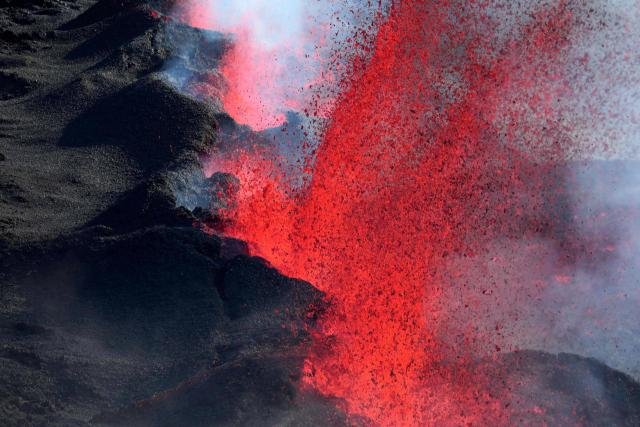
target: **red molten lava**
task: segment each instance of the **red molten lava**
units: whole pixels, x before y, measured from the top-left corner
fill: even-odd
[[[544,135],[533,145],[511,143],[514,133],[509,110],[499,111],[510,97],[521,96],[521,102],[536,104],[519,82],[539,82],[538,92],[556,90],[561,76],[551,81],[539,68],[561,54],[571,17],[562,6],[534,16],[518,40],[507,41],[500,55],[489,55],[485,37],[473,32],[458,3],[406,0],[394,4],[385,23],[380,26],[371,58],[354,66],[353,78],[346,83],[317,153],[311,184],[302,195],[289,193],[270,160],[246,153],[239,157],[212,159],[216,169],[236,173],[243,183],[234,223],[226,232],[249,241],[253,250],[286,274],[308,280],[327,294],[333,304],[314,335],[314,347],[305,364],[305,382],[324,394],[343,399],[348,413],[362,415],[377,424],[390,426],[477,422],[500,419],[504,408],[484,391],[481,376],[464,368],[472,350],[447,346],[434,331],[448,319],[442,308],[443,271],[450,257],[472,257],[498,236],[517,237],[540,227],[544,201],[534,196],[550,185],[540,161],[561,153],[561,145],[544,146]],[[463,339],[470,341],[485,339],[469,329]]]
[[[348,7],[348,1],[325,0],[310,2],[303,0],[285,0],[276,5],[266,0],[247,0],[240,2],[224,0],[186,0],[176,6],[174,14],[180,19],[195,27],[224,32],[231,42],[221,61],[219,70],[224,77],[226,84],[221,93],[220,99],[226,112],[238,122],[258,131],[283,125],[287,111],[302,112],[311,103],[315,104],[314,113],[325,118],[327,106],[332,104],[333,95],[327,88],[340,73],[337,66],[329,70],[326,64],[332,61],[329,40],[332,36],[341,40],[346,39],[353,43],[361,37],[354,30],[356,20],[372,19],[359,16],[355,7]]]
[[[225,79],[226,84],[221,94],[221,100],[226,112],[240,122],[258,130],[281,125],[284,121],[284,115],[281,111],[284,94],[273,86],[285,79],[285,67],[283,54],[286,50],[286,46],[262,43],[255,39],[255,35],[252,29],[252,22],[260,11],[248,9],[237,16],[225,17],[221,10],[225,7],[230,8],[229,4],[215,0],[204,1],[200,0],[190,0],[178,8],[177,16],[194,27],[234,33],[234,42],[222,59],[220,70]]]

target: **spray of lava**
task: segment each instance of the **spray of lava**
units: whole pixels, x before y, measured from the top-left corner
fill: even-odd
[[[226,53],[221,69],[227,86],[222,95],[222,101],[226,112],[240,123],[245,124],[258,131],[284,124],[287,111],[311,111],[317,115],[326,116],[332,108],[335,82],[339,79],[348,63],[350,54],[334,55],[338,48],[348,43],[350,52],[355,54],[356,43],[364,43],[365,28],[372,29],[373,20],[384,10],[383,2],[378,1],[376,7],[354,0],[327,1],[283,0],[276,6],[270,2],[262,0],[235,1],[231,0],[190,0],[180,4],[176,14],[194,26],[222,32],[230,35],[233,40],[232,46]]]
[[[337,62],[335,45],[307,71],[297,74],[299,89],[319,80],[330,64],[351,64],[329,80],[340,94],[328,104],[318,101],[318,92],[311,96],[262,85],[289,82],[295,66],[265,67],[265,55],[307,57],[308,33],[314,34],[316,50],[331,33],[325,24],[314,27],[247,26],[250,12],[282,23],[284,10],[264,9],[265,1],[228,11],[229,21],[199,13],[188,15],[191,22],[237,33],[237,42],[223,69],[230,86],[223,103],[234,118],[259,130],[282,123],[283,108],[312,111],[330,118],[313,158],[311,179],[304,188],[291,188],[277,161],[256,151],[230,152],[208,159],[206,170],[234,173],[242,182],[232,220],[225,232],[248,241],[255,252],[286,274],[308,280],[327,294],[332,306],[314,333],[314,344],[306,362],[304,383],[325,394],[342,399],[349,413],[362,415],[380,425],[414,425],[495,421],[509,416],[500,399],[489,394],[483,374],[472,369],[474,359],[516,348],[517,339],[505,339],[505,323],[518,323],[519,310],[548,291],[550,270],[560,285],[571,281],[579,251],[598,251],[604,241],[584,241],[567,216],[570,183],[563,165],[594,151],[592,143],[576,137],[568,102],[581,89],[571,72],[584,60],[572,51],[576,31],[590,25],[583,20],[585,7],[563,0],[519,13],[509,29],[501,28],[505,3],[404,0],[366,14],[372,45],[344,37],[362,49]],[[509,296],[489,300],[512,305],[509,310],[493,307],[503,318],[465,318],[460,312],[476,313],[496,289]],[[560,242],[568,256],[564,263],[550,267],[540,252],[550,250],[549,241]],[[516,262],[537,264],[524,276],[510,270],[492,271],[491,266]],[[292,2],[286,13],[301,13],[302,3]],[[487,261],[485,254],[497,254]]]

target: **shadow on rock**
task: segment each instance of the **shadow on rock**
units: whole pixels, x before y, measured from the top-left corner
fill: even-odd
[[[216,120],[214,112],[207,106],[177,92],[158,77],[149,77],[138,82],[113,95],[99,101],[91,108],[84,112],[67,126],[60,140],[60,145],[69,147],[108,144],[119,146],[136,159],[142,167],[148,170],[156,169],[165,164],[180,158],[180,154],[205,151],[216,139]]]

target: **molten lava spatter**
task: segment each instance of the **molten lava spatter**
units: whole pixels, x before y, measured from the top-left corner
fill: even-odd
[[[235,200],[222,212],[225,232],[248,242],[252,251],[286,274],[307,280],[326,293],[330,307],[312,332],[313,344],[305,363],[303,385],[340,400],[347,412],[378,425],[503,424],[543,418],[553,412],[510,396],[511,385],[500,381],[508,376],[487,367],[495,357],[520,348],[546,348],[561,352],[568,337],[577,344],[582,338],[569,323],[552,337],[549,330],[563,324],[562,309],[576,322],[586,321],[603,336],[606,323],[595,317],[589,301],[575,305],[574,291],[587,301],[600,284],[585,279],[581,264],[587,264],[590,272],[628,267],[632,244],[609,234],[638,214],[609,209],[597,214],[589,203],[580,205],[585,183],[609,172],[589,171],[574,161],[608,153],[606,142],[594,148],[592,117],[602,117],[605,109],[597,104],[610,93],[608,84],[595,84],[610,69],[600,63],[597,74],[591,56],[611,57],[613,53],[594,51],[593,45],[604,46],[597,37],[625,37],[631,32],[601,34],[605,6],[595,11],[588,3],[564,0],[541,4],[495,0],[486,2],[401,0],[368,5],[367,19],[346,17],[358,15],[349,7],[365,3],[345,0],[318,4],[345,5],[335,21],[365,23],[360,30],[349,29],[337,44],[328,43],[336,27],[319,25],[319,33],[298,45],[289,39],[270,45],[250,34],[251,19],[269,23],[269,14],[238,20],[188,18],[192,24],[235,33],[235,47],[227,52],[221,68],[228,85],[222,102],[233,118],[258,130],[280,123],[287,109],[298,110],[284,126],[253,133],[241,128],[224,129],[220,149],[206,160],[205,173],[230,172],[242,182]],[[310,59],[312,72],[296,75],[296,67],[269,67],[269,54]],[[325,90],[292,95],[290,74],[301,77],[299,87],[321,86]],[[309,137],[303,120],[320,118],[313,129],[328,118],[318,137]],[[629,52],[619,48],[625,63],[612,67],[640,79],[625,67]],[[284,136],[287,126],[296,126],[296,138]],[[323,52],[315,56],[304,51],[310,44]],[[264,9],[238,6],[259,15]],[[203,0],[203,4],[223,4],[223,0]],[[615,108],[608,123],[619,122]],[[317,4],[290,0],[286,5]],[[634,276],[632,269],[618,277]]]
[[[498,57],[486,54],[488,40],[470,30],[469,17],[455,14],[456,2],[430,2],[406,0],[394,4],[385,23],[380,26],[371,57],[355,64],[352,78],[347,80],[318,150],[311,184],[301,196],[287,188],[277,176],[277,164],[256,154],[212,159],[209,169],[233,172],[244,182],[233,224],[226,232],[248,241],[256,254],[261,255],[286,274],[308,280],[327,294],[333,305],[314,334],[315,344],[306,362],[305,382],[323,393],[343,399],[347,410],[383,425],[423,425],[427,423],[496,420],[503,416],[504,408],[482,388],[481,374],[463,369],[473,351],[441,343],[433,331],[446,320],[439,297],[444,286],[442,272],[449,257],[472,257],[496,236],[517,236],[544,223],[543,200],[536,198],[540,191],[558,185],[539,162],[564,152],[558,144],[545,147],[545,135],[533,146],[510,144],[512,136],[509,110],[499,111],[508,97],[528,94],[518,83],[529,78],[548,90],[537,67],[555,60],[562,50],[571,19],[563,5],[535,16],[517,40],[509,40]],[[474,330],[467,330],[464,340],[484,340]]]

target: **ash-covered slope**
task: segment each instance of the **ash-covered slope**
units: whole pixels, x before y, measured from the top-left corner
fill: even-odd
[[[225,41],[168,21],[145,2],[108,0],[0,2],[0,190],[0,337],[0,425],[132,425],[117,412],[147,398],[158,402],[205,378],[211,385],[205,404],[196,397],[181,400],[187,409],[161,419],[173,425],[198,424],[206,425],[305,424],[345,423],[343,415],[324,399],[299,394],[297,386],[309,326],[321,304],[321,294],[308,284],[283,277],[260,260],[247,256],[243,243],[211,236],[191,227],[195,219],[189,210],[177,207],[172,189],[183,181],[203,178],[197,156],[216,144],[216,125],[224,114],[175,90],[160,73],[168,60],[207,70],[215,67]],[[177,49],[187,37],[199,50],[185,54]],[[138,417],[135,422],[156,424],[157,416]]]
[[[77,229],[111,205],[125,192],[156,174],[181,167],[193,167],[197,154],[215,141],[216,112],[205,105],[180,95],[159,74],[166,60],[172,56],[180,37],[206,40],[197,31],[179,27],[168,37],[161,19],[154,16],[151,8],[132,1],[102,1],[78,17],[79,11],[87,8],[92,2],[45,2],[11,2],[2,9],[2,32],[0,36],[0,78],[5,82],[0,110],[0,150],[3,156],[2,180],[3,196],[0,211],[3,221],[1,232],[5,239],[21,241],[55,237],[59,233]],[[221,48],[219,43],[203,43],[203,49],[214,65]]]
[[[197,155],[215,145],[218,123],[234,126],[225,114],[174,89],[161,74],[167,63],[205,73],[215,68],[224,48],[224,40],[172,22],[158,12],[171,6],[131,0],[71,1],[56,0],[0,1],[0,335],[0,425],[346,425],[346,416],[330,401],[298,388],[310,327],[323,308],[322,295],[309,284],[284,277],[261,260],[247,256],[243,242],[207,235],[192,227],[193,213],[176,205],[174,189],[191,190],[190,184],[204,182]],[[559,402],[562,408],[589,407],[587,422],[636,426],[639,421],[638,386],[630,379],[591,360],[564,356],[560,359],[533,352],[512,360],[497,363],[496,379],[500,393],[525,377],[527,386],[518,389],[525,421],[534,416],[529,407]],[[581,387],[563,386],[590,382],[600,385],[603,396],[594,405]],[[196,48],[187,52],[179,48],[186,39]],[[559,372],[568,373],[558,382],[548,381]]]

